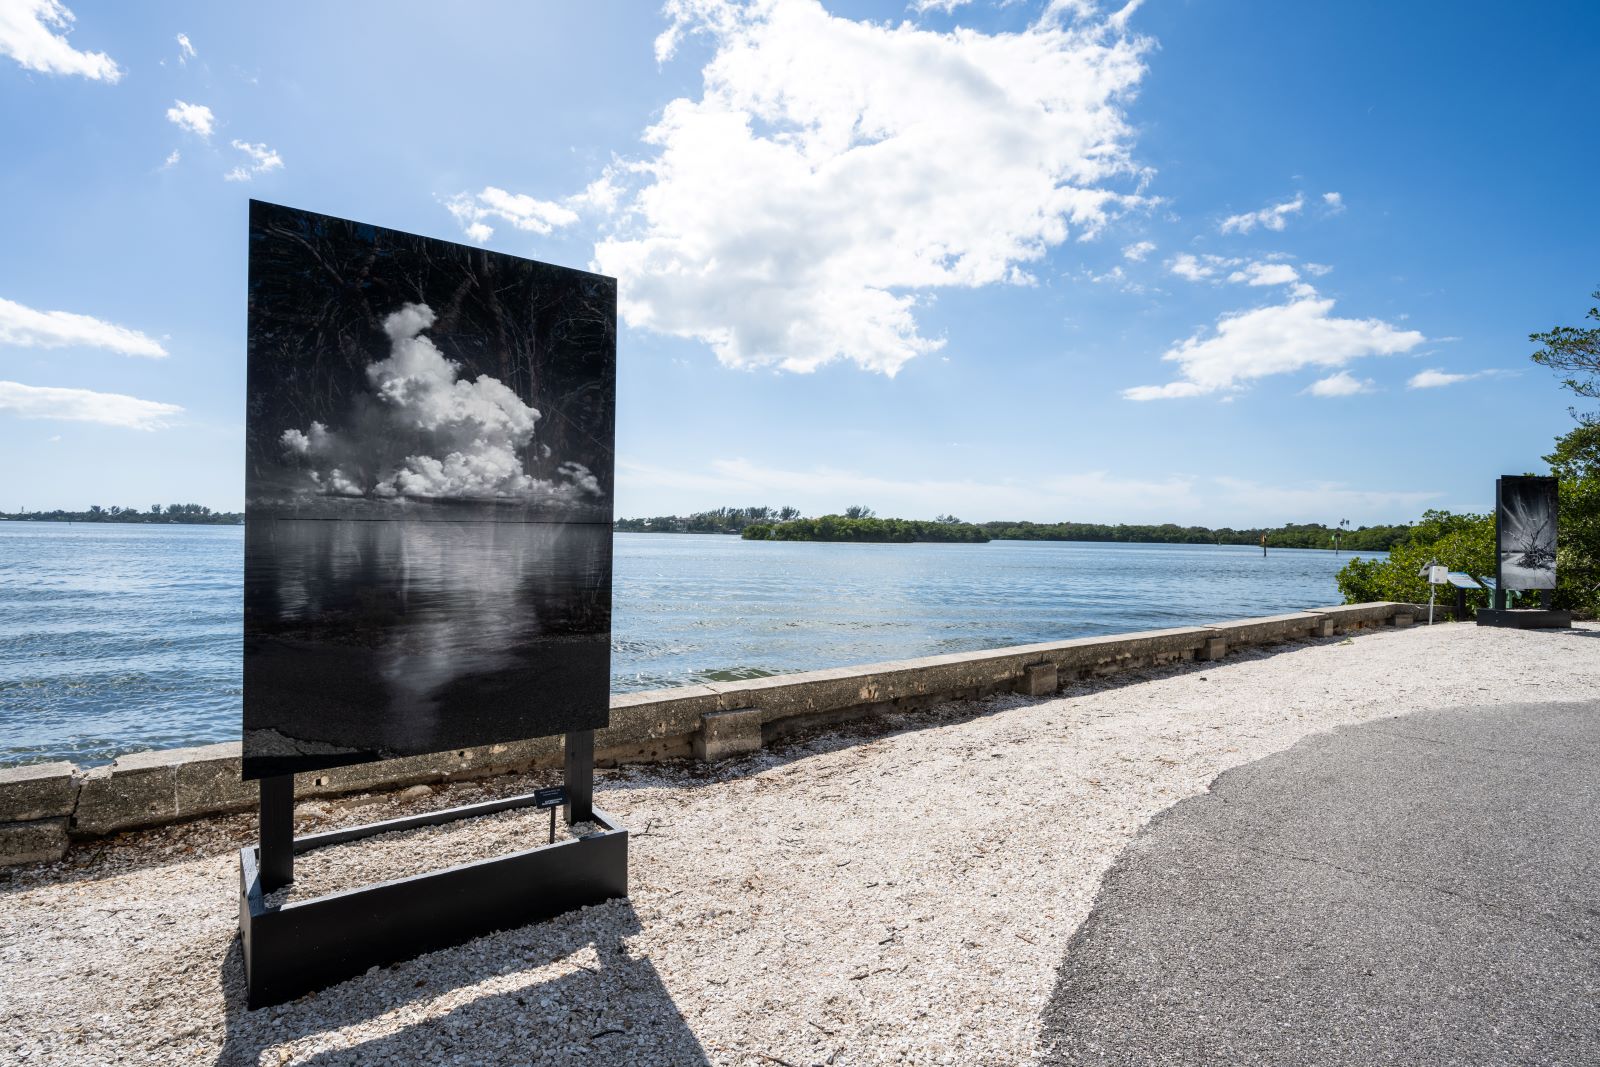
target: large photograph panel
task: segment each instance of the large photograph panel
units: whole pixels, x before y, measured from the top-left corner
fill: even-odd
[[[616,284],[605,277],[263,203],[251,202],[244,697],[244,776],[252,778],[600,727],[608,716]]]
[[[1558,484],[1556,479],[1547,477],[1508,477],[1499,479],[1498,498],[1497,531],[1500,554],[1501,583],[1504,588],[1520,590],[1555,589],[1558,503]]]

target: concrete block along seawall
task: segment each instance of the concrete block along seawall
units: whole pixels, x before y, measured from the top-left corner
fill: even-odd
[[[1427,609],[1410,604],[1385,602],[1324,608],[1209,625],[1067,640],[612,696],[609,727],[596,732],[596,758],[600,767],[692,757],[709,761],[754,751],[790,733],[1007,691],[1047,697],[1069,681],[1187,660],[1220,658],[1233,649],[1304,640],[1372,627],[1409,625]],[[240,744],[228,743],[200,747],[138,752],[86,771],[67,761],[0,769],[0,866],[60,859],[73,841],[209,815],[250,810],[257,804],[257,783],[240,781]],[[557,736],[343,767],[296,777],[297,798],[390,790],[416,785],[557,768],[562,763],[562,738]]]

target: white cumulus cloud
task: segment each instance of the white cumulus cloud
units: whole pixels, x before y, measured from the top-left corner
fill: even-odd
[[[71,388],[35,387],[9,381],[0,381],[0,411],[12,413],[20,417],[90,422],[125,428],[148,431],[167,427],[169,419],[184,410],[178,405],[144,400],[126,395]]]
[[[1325,205],[1331,214],[1337,214],[1346,209],[1340,193],[1336,192],[1325,192],[1322,197]]]
[[[542,200],[523,194],[512,193],[489,185],[477,194],[461,193],[446,199],[444,204],[470,238],[480,243],[488,240],[495,232],[488,223],[492,220],[509,224],[520,230],[543,235],[578,221],[579,216],[572,208],[557,202]],[[589,187],[596,190],[598,183]]]
[[[225,181],[248,181],[258,175],[283,168],[283,161],[276,151],[261,143],[251,143],[240,140],[233,140],[231,146],[247,155],[247,163],[224,174]]]
[[[105,348],[127,355],[160,358],[168,354],[158,341],[140,332],[85,315],[62,311],[40,311],[0,297],[0,345],[47,348],[78,346]]]
[[[1288,217],[1301,211],[1304,206],[1303,194],[1298,194],[1291,200],[1268,206],[1257,211],[1230,216],[1224,219],[1219,226],[1220,232],[1246,234],[1259,226],[1267,230],[1282,231],[1286,228]]]
[[[210,108],[204,105],[193,104],[180,100],[175,100],[174,106],[166,110],[167,119],[179,127],[206,139],[210,137],[215,127],[215,117]]]
[[[1313,396],[1329,398],[1350,396],[1374,391],[1375,383],[1370,379],[1358,379],[1346,371],[1340,371],[1330,376],[1320,379],[1312,384],[1305,392]]]
[[[1157,249],[1156,243],[1146,240],[1124,246],[1122,251],[1124,258],[1132,262],[1141,262]]]
[[[916,312],[923,295],[939,287],[1030,283],[1025,267],[1070,237],[1092,237],[1117,213],[1141,203],[1124,106],[1144,73],[1145,41],[1117,32],[1104,19],[1041,20],[1022,32],[987,34],[964,28],[949,33],[835,17],[814,0],[670,0],[671,26],[657,42],[666,59],[686,33],[705,33],[715,45],[699,98],[672,100],[645,137],[654,154],[616,170],[631,186],[619,205],[615,228],[595,246],[595,268],[622,280],[621,313],[632,326],[703,341],[729,366],[775,366],[802,373],[838,359],[887,374],[944,343],[920,331]]]
[[[73,13],[57,0],[3,0],[0,4],[0,54],[8,55],[26,69],[48,73],[73,75],[114,83],[120,79],[122,71],[110,57],[104,53],[77,51],[68,42],[66,36],[75,20]]]
[[[1197,334],[1170,348],[1162,359],[1177,364],[1182,378],[1164,385],[1137,386],[1123,391],[1126,398],[1139,401],[1205,395],[1236,388],[1243,382],[1311,367],[1338,368],[1359,357],[1403,353],[1424,342],[1424,335],[1414,330],[1401,330],[1380,320],[1343,318],[1332,315],[1334,302],[1302,284],[1295,287],[1288,302],[1223,316],[1210,334]]]

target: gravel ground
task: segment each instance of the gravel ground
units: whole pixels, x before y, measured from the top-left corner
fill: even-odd
[[[633,829],[630,898],[384,969],[282,1007],[245,1013],[236,934],[237,846],[252,833],[252,819],[232,817],[123,837],[76,851],[63,863],[19,870],[0,886],[0,1061],[9,1063],[438,1064],[1016,1064],[1032,1057],[1055,968],[1114,857],[1147,819],[1180,799],[1203,792],[1219,772],[1286,748],[1312,732],[1425,708],[1600,698],[1600,627],[1536,633],[1449,625],[1356,635],[1077,684],[1046,700],[1007,696],[824,734],[708,770],[680,764],[603,773],[596,801]],[[422,796],[301,805],[303,829],[367,821],[549,784],[547,778],[461,784]],[[445,858],[507,822],[481,820],[412,842]]]

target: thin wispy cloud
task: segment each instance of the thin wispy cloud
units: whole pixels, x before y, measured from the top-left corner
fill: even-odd
[[[139,331],[104,321],[87,315],[57,310],[42,311],[0,297],[0,346],[55,348],[81,346],[107,349],[126,355],[160,359],[169,354],[158,341]]]
[[[1027,267],[1070,238],[1094,237],[1116,215],[1144,204],[1124,105],[1143,77],[1148,43],[1103,18],[1049,14],[1021,32],[989,34],[967,29],[952,33],[836,17],[814,0],[777,0],[748,6],[719,0],[674,0],[666,6],[673,23],[658,40],[658,57],[668,61],[686,35],[702,34],[714,45],[699,97],[674,99],[644,136],[652,154],[615,170],[625,188],[611,230],[595,247],[594,268],[622,279],[620,313],[631,326],[708,343],[724,365],[807,372],[839,359],[888,375],[945,343],[922,332],[918,307],[938,288],[1032,283]]]
[[[1304,207],[1304,195],[1297,193],[1293,199],[1254,211],[1226,217],[1219,225],[1219,231],[1224,234],[1233,233],[1248,234],[1258,227],[1277,232],[1285,230],[1289,217],[1302,211]]]
[[[1378,319],[1352,319],[1333,315],[1334,300],[1319,296],[1309,285],[1297,284],[1288,302],[1222,316],[1213,331],[1198,333],[1169,349],[1162,358],[1179,366],[1180,378],[1167,384],[1139,386],[1123,390],[1126,398],[1139,401],[1193,397],[1233,390],[1251,381],[1314,367],[1338,368],[1360,357],[1405,353],[1427,340],[1419,331],[1399,329]]]
[[[1515,372],[1494,368],[1468,373],[1447,372],[1437,368],[1424,370],[1412,376],[1406,384],[1410,390],[1440,388],[1472,380],[1510,375],[1514,376]]]
[[[1322,199],[1326,209],[1331,214],[1338,214],[1345,210],[1345,206],[1342,196],[1339,192],[1327,192],[1322,195]]]
[[[167,109],[166,116],[169,121],[183,129],[205,139],[209,139],[215,128],[215,116],[208,106],[189,103],[182,100],[176,100],[173,107]]]
[[[1268,286],[1294,283],[1299,280],[1299,275],[1295,268],[1284,262],[1249,262],[1241,269],[1231,273],[1226,280],[1236,283],[1243,283],[1253,286]]]
[[[72,47],[66,36],[72,29],[76,16],[58,0],[4,0],[0,5],[0,55],[10,56],[25,69],[46,73],[77,76],[115,84],[122,76],[122,69],[106,53],[80,51]]]
[[[189,58],[196,58],[197,54],[190,40],[186,34],[178,33],[175,39],[179,47],[179,62],[185,66]]]
[[[1152,253],[1156,250],[1157,246],[1154,242],[1146,240],[1124,246],[1122,251],[1124,258],[1131,262],[1142,262]]]
[[[1371,379],[1358,379],[1347,371],[1341,371],[1335,374],[1318,380],[1305,390],[1307,394],[1318,397],[1331,398],[1345,397],[1374,392],[1377,384]]]
[[[1242,257],[1228,257],[1212,254],[1181,253],[1166,262],[1167,271],[1177,276],[1193,282],[1209,281],[1214,284],[1226,282],[1260,286],[1291,284],[1300,281],[1300,275],[1294,267],[1276,256],[1263,260],[1252,260]]]
[[[554,201],[542,200],[523,194],[516,194],[490,185],[477,194],[461,193],[445,199],[444,204],[469,238],[480,243],[488,241],[494,233],[491,221],[509,224],[519,230],[542,235],[577,222],[580,215],[570,207]]]
[[[150,431],[166,428],[184,409],[177,405],[145,400],[126,395],[71,388],[37,387],[9,381],[0,381],[0,413],[28,419],[46,419],[87,422],[128,429]]]
[[[283,167],[283,161],[277,152],[266,145],[258,143],[253,144],[238,139],[231,142],[233,148],[245,154],[247,162],[228,171],[224,175],[225,180],[238,182],[249,181],[257,176]]]

